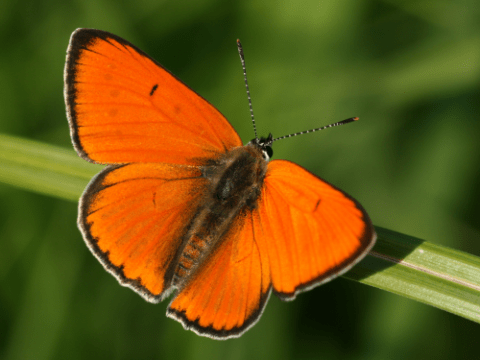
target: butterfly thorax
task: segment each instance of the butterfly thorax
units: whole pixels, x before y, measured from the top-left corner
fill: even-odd
[[[234,219],[244,211],[256,207],[266,173],[268,160],[265,159],[264,152],[261,147],[253,143],[249,143],[245,146],[236,148],[227,152],[218,159],[208,161],[206,165],[202,167],[202,176],[207,179],[209,190],[204,200],[198,208],[183,237],[182,244],[177,255],[178,261],[171,262],[177,264],[171,280],[174,286],[181,288],[183,283],[191,277],[199,266],[218,246],[226,236],[234,224]]]

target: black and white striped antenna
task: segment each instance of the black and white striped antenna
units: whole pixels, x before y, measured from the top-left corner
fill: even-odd
[[[247,78],[243,49],[241,43],[239,39],[237,39],[237,46],[242,65],[244,75],[244,79],[246,88],[250,111],[253,126],[255,135],[255,139],[258,139],[255,121],[254,116],[251,99],[248,83]]]
[[[282,136],[274,139],[271,141],[273,142],[284,139],[297,136],[300,135],[309,133],[323,130],[329,128],[346,124],[355,121],[359,120],[359,118],[357,117],[353,117],[341,121],[339,122],[328,125],[322,127],[304,131]]]
[[[237,39],[237,46],[242,65],[244,75],[244,79],[249,105],[250,113],[255,135],[255,139],[258,140],[257,132],[256,127],[252,105],[250,93],[247,78],[245,62],[243,50],[241,43],[239,39]],[[352,117],[335,123],[318,128],[313,129],[299,132],[286,135],[273,139],[272,140],[270,136],[269,143],[270,144],[276,141],[305,134],[323,130],[329,128],[346,124],[360,119],[357,117]]]

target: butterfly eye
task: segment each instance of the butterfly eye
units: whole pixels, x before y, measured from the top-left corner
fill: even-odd
[[[269,161],[273,155],[273,151],[272,147],[268,146],[265,146],[262,150],[262,155],[264,160]]]

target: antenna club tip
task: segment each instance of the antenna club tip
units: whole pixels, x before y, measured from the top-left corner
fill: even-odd
[[[359,119],[359,117],[353,117],[352,120],[354,121],[358,121]]]

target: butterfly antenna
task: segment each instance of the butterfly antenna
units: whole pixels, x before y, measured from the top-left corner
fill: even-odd
[[[246,89],[249,105],[251,117],[253,125],[256,140],[257,139],[258,139],[255,121],[254,116],[251,99],[248,83],[247,78],[243,49],[241,43],[239,39],[237,39],[237,46],[242,65],[244,76],[244,78]]]
[[[342,121],[325,126],[318,128],[300,132],[287,135],[273,139],[272,142],[296,136],[326,129],[328,128],[346,124],[355,121],[359,120],[359,118],[357,117],[351,117],[353,118],[346,119]]]

